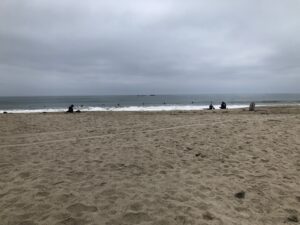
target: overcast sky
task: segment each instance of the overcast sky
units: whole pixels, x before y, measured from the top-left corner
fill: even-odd
[[[0,0],[0,95],[76,95],[88,94],[176,94],[261,92],[267,93],[278,92],[300,92],[300,0],[294,0],[124,0]]]

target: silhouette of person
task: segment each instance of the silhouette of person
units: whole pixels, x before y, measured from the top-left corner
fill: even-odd
[[[212,103],[209,105],[209,110],[214,110],[215,108]]]
[[[249,106],[249,111],[255,111],[255,102],[251,102]]]
[[[227,107],[226,108],[226,104],[223,100],[220,107],[220,109],[226,109]]]
[[[73,104],[69,106],[67,113],[73,113],[74,111],[73,107],[74,109],[74,105]]]

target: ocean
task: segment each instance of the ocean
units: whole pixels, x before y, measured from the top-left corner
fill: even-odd
[[[214,104],[215,108],[219,108],[221,102],[226,101],[228,108],[239,108],[248,107],[250,102],[254,101],[257,106],[286,105],[300,105],[300,93],[298,94],[210,94],[188,95],[113,95],[91,96],[39,96],[33,97],[0,97],[0,113],[6,112],[11,113],[24,113],[57,112],[61,112],[66,111],[69,105],[74,104],[75,106],[75,110],[88,111],[160,111],[183,110],[201,110],[207,108],[211,102]]]

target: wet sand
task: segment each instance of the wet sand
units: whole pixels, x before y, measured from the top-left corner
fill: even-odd
[[[275,107],[273,108],[260,108],[255,112],[249,112],[244,110],[172,112],[102,112],[71,114],[57,113],[35,114],[0,114],[0,225],[99,225],[143,224],[152,225],[225,225],[299,224],[300,216],[300,107]]]

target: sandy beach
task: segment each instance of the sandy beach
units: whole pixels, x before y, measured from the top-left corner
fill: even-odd
[[[59,113],[31,114],[0,114],[0,225],[123,225],[130,224],[159,225],[254,225],[300,224],[300,107],[274,107],[272,108],[258,108],[256,112],[250,112],[242,109],[221,111],[155,112],[91,112],[71,114]]]

